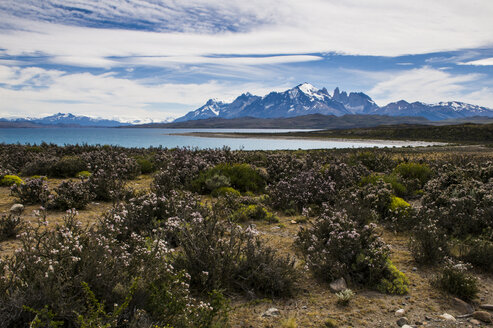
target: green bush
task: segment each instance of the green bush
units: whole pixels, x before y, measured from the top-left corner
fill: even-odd
[[[408,287],[409,282],[405,274],[398,270],[392,262],[389,259],[387,262],[387,276],[383,278],[380,282],[377,287],[378,290],[383,293],[390,294],[402,295],[407,294],[409,290]]]
[[[435,285],[440,289],[466,301],[470,301],[476,297],[479,291],[477,278],[467,273],[467,266],[461,263],[455,264],[448,262],[445,266],[434,282]]]
[[[392,196],[388,214],[386,217],[386,222],[394,229],[398,231],[406,231],[411,229],[414,227],[416,218],[415,211],[412,206],[403,199],[399,197]]]
[[[421,188],[430,179],[432,174],[431,170],[428,166],[424,164],[412,163],[401,163],[394,168],[393,173],[401,176],[404,180],[408,180],[417,179],[421,185]]]
[[[48,172],[50,176],[62,178],[73,177],[79,172],[83,171],[87,169],[87,164],[80,158],[76,156],[64,156],[52,166]]]
[[[137,157],[136,160],[137,163],[140,168],[141,173],[144,174],[149,174],[154,172],[155,170],[156,172],[156,167],[154,163],[151,158],[139,157]]]
[[[266,221],[272,223],[276,223],[280,220],[272,213],[267,210],[264,206],[260,205],[247,205],[249,206],[244,206],[234,212],[232,216],[234,220],[238,222],[255,221]]]
[[[250,191],[256,193],[262,192],[266,185],[266,180],[260,170],[248,164],[219,164],[214,167],[204,172],[201,172],[198,178],[193,181],[191,186],[193,190],[201,193],[205,193],[210,190],[207,186],[206,181],[216,176],[223,176],[229,179],[231,187],[242,192]],[[228,186],[224,184],[216,187]]]
[[[89,178],[92,174],[88,171],[81,171],[76,174],[77,179],[78,178],[80,178],[84,179]]]
[[[484,238],[476,238],[469,240],[464,244],[466,249],[465,254],[460,257],[467,262],[472,264],[476,268],[480,269],[484,271],[493,273],[493,241],[488,240]]]
[[[17,176],[13,175],[5,175],[0,181],[0,186],[6,186],[19,185],[23,183],[22,179]]]
[[[408,191],[405,185],[403,185],[395,175],[383,175],[373,174],[368,176],[364,177],[360,180],[360,186],[364,186],[369,184],[376,185],[378,181],[382,181],[391,185],[392,189],[392,190],[396,195],[400,196],[404,196],[408,194]]]
[[[230,180],[229,178],[223,175],[216,174],[211,177],[206,179],[205,181],[205,185],[206,187],[209,191],[213,191],[219,188],[228,187],[231,185]]]
[[[216,197],[229,195],[232,196],[239,197],[241,196],[240,192],[233,188],[229,187],[222,187],[214,190],[211,194],[212,196]]]

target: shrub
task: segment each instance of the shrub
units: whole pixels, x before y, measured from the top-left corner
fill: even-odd
[[[92,174],[88,171],[81,171],[76,174],[77,179],[78,178],[85,179],[89,178]]]
[[[219,175],[217,174],[210,177],[205,180],[205,184],[206,188],[210,191],[214,191],[214,190],[219,188],[228,187],[231,185],[230,180],[229,178],[223,175]]]
[[[87,169],[87,165],[82,159],[77,156],[65,156],[52,165],[47,175],[53,177],[65,178],[70,177],[74,177],[78,172],[83,171]]]
[[[212,196],[216,197],[229,195],[235,197],[239,197],[241,196],[240,192],[233,188],[229,187],[222,187],[214,190],[211,194]]]
[[[464,263],[455,264],[449,261],[442,270],[434,282],[438,288],[466,301],[474,299],[479,291],[477,279],[473,276],[467,273],[467,267]]]
[[[208,291],[222,289],[231,291],[254,292],[269,296],[288,296],[292,295],[296,274],[294,267],[294,261],[288,257],[284,258],[279,257],[273,249],[264,245],[257,237],[258,232],[250,227],[244,229],[233,223],[219,220],[216,216],[203,217],[197,213],[187,221],[179,220],[174,225],[179,230],[179,243],[183,250],[176,259],[175,267],[185,269],[191,276],[191,286],[200,291]]]
[[[408,293],[408,286],[409,282],[405,274],[400,271],[395,267],[389,259],[387,265],[387,276],[382,279],[378,284],[377,288],[380,292],[390,294],[403,295]]]
[[[493,272],[493,241],[489,240],[485,238],[473,238],[473,239],[466,241],[464,247],[466,249],[464,253],[460,258],[469,263],[470,263],[476,268],[483,270],[487,272]]]
[[[389,207],[389,212],[386,218],[385,217],[385,221],[389,226],[398,231],[406,231],[411,229],[414,227],[416,219],[416,215],[415,211],[412,206],[403,199],[399,197],[392,196],[392,200]]]
[[[218,175],[217,182],[223,182],[222,186],[217,184],[216,188],[225,186],[226,180],[218,177],[223,176],[229,179],[231,186],[237,190],[244,192],[250,191],[255,193],[262,192],[265,187],[266,179],[262,172],[249,164],[219,164],[214,167],[204,172],[200,173],[199,177],[192,183],[193,190],[203,193],[205,192],[207,188],[206,181]]]
[[[430,217],[424,218],[414,227],[409,245],[412,254],[416,262],[426,264],[434,263],[442,260],[448,253],[449,248],[448,243],[448,238],[443,228],[439,225],[438,221]]]
[[[153,161],[152,158],[138,157],[137,156],[136,161],[140,169],[140,172],[143,174],[148,174],[152,173],[157,170]]]
[[[66,210],[74,208],[77,209],[81,209],[85,208],[88,203],[95,197],[90,191],[88,183],[80,181],[75,182],[71,181],[63,181],[59,186],[54,189],[55,193],[53,200],[49,205],[51,207],[62,210]]]
[[[280,220],[272,213],[267,210],[264,206],[260,205],[248,205],[240,208],[234,212],[232,216],[233,220],[238,222],[255,221],[266,221],[270,223],[276,223]]]
[[[482,234],[484,230],[493,226],[493,180],[486,183],[479,181],[460,177],[455,171],[449,174],[443,174],[439,178],[429,181],[425,189],[425,194],[422,199],[422,207],[420,211],[420,216],[433,217],[442,228],[451,236],[461,239],[471,236],[478,236]]]
[[[360,163],[367,167],[369,170],[377,172],[382,172],[387,170],[394,165],[394,162],[388,154],[375,151],[362,151],[364,152],[359,152],[351,156],[349,160],[353,165],[359,163]]]
[[[411,181],[416,180],[419,182],[413,188],[409,188],[413,191],[422,188],[431,177],[432,173],[431,169],[425,164],[411,163],[401,163],[394,168],[393,173],[398,175],[405,181]],[[408,182],[407,185],[411,185]]]
[[[301,213],[303,208],[312,206],[315,207],[320,207],[322,203],[331,201],[336,196],[336,185],[330,176],[323,174],[319,168],[314,168],[307,171],[297,172],[295,175],[284,178],[275,184],[269,186],[268,191],[273,207],[284,211],[293,210],[297,213]]]
[[[13,175],[4,175],[0,180],[0,186],[6,186],[19,185],[23,183],[22,179],[17,176]]]
[[[108,313],[115,310],[113,304],[126,304],[128,294],[135,295],[116,319],[119,327],[131,327],[137,321],[139,314],[146,318],[148,326],[159,325],[178,327],[209,327],[214,323],[218,308],[211,308],[211,304],[196,300],[189,292],[187,275],[174,269],[169,262],[173,252],[159,236],[144,238],[134,234],[122,241],[120,237],[125,228],[125,220],[117,216],[107,216],[93,229],[84,228],[75,218],[75,212],[69,212],[63,225],[58,225],[51,229],[46,226],[46,218],[42,216],[37,225],[27,227],[20,237],[21,249],[0,265],[1,280],[0,316],[3,320],[2,324],[8,327],[25,327],[34,318],[22,305],[33,309],[41,309],[46,306],[55,314],[52,321],[63,321],[65,327],[77,327],[77,313],[91,317],[91,305],[84,301],[82,283],[87,284],[100,304],[104,304],[104,312]],[[135,291],[130,292],[136,279]]]
[[[122,198],[124,192],[125,180],[117,174],[107,170],[100,169],[96,171],[88,178],[87,183],[89,187],[89,191],[94,194],[96,200],[106,201],[113,200],[118,200]]]
[[[11,189],[11,194],[18,198],[21,203],[26,204],[39,204],[45,205],[50,198],[51,194],[46,183],[41,177],[37,179],[26,179],[25,183],[18,185],[13,185]]]
[[[310,227],[300,229],[296,243],[305,257],[307,265],[314,273],[318,277],[325,281],[330,282],[343,276],[357,283],[375,287],[386,275],[388,270],[387,263],[390,248],[375,234],[375,224],[360,226],[343,211],[334,212],[327,208],[313,223]]]
[[[0,218],[0,242],[6,240],[16,237],[22,229],[24,225],[20,217],[9,214],[7,215],[3,214]]]
[[[381,175],[373,174],[362,178],[359,185],[364,186],[370,184],[375,185],[380,181],[382,181],[390,185],[392,189],[392,190],[395,194],[400,196],[404,196],[408,194],[408,191],[406,187],[400,182],[399,181],[395,175]]]

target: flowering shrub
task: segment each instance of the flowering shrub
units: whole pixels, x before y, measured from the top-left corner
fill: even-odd
[[[423,217],[419,223],[412,229],[412,236],[409,245],[412,254],[415,260],[419,263],[431,264],[442,260],[448,253],[449,248],[448,243],[448,238],[444,229],[440,226],[439,221],[431,217]]]
[[[84,181],[63,181],[59,186],[54,189],[55,193],[53,201],[47,206],[62,210],[66,210],[74,208],[77,209],[83,209],[95,196],[90,192],[90,188],[88,183]]]
[[[282,179],[275,184],[268,187],[268,193],[273,207],[285,211],[292,209],[298,213],[301,213],[302,209],[312,205],[320,207],[322,203],[330,201],[334,198],[336,185],[329,175],[324,175],[319,168],[314,168],[307,171],[301,171],[294,175]]]
[[[432,180],[426,185],[425,194],[422,200],[422,207],[420,213],[420,217],[431,217],[437,220],[437,224],[445,230],[450,235],[460,238],[464,238],[470,235],[478,236],[486,229],[493,226],[493,213],[491,209],[493,208],[493,180],[485,183],[478,180],[465,178],[463,172],[452,172],[441,175],[436,179]]]
[[[27,227],[20,237],[22,246],[13,256],[0,263],[0,285],[1,289],[0,308],[0,315],[5,326],[12,327],[26,326],[34,317],[22,307],[25,305],[33,309],[40,309],[46,306],[57,316],[52,319],[64,321],[64,326],[76,326],[77,314],[91,313],[84,299],[83,283],[88,285],[96,298],[102,301],[107,312],[114,310],[113,304],[123,304],[135,280],[140,278],[135,288],[134,297],[116,319],[119,327],[129,327],[139,314],[144,314],[150,325],[156,324],[177,327],[207,327],[211,325],[217,312],[211,305],[194,299],[188,289],[189,276],[185,273],[175,270],[168,260],[174,252],[159,238],[146,238],[133,234],[123,241],[119,237],[125,228],[125,220],[117,216],[104,218],[95,228],[85,228],[75,220],[75,212],[69,212],[63,225],[58,225],[53,229],[48,228],[45,216],[41,216],[38,224]]]
[[[200,291],[208,291],[216,289],[224,289],[232,291],[255,292],[270,296],[291,296],[296,275],[293,259],[279,257],[273,249],[264,245],[257,236],[258,232],[252,226],[245,229],[231,222],[218,220],[216,216],[203,217],[198,213],[194,213],[192,218],[186,221],[176,218],[176,226],[179,232],[179,244],[183,250],[176,258],[176,267],[184,269],[191,275],[191,286]]]
[[[456,264],[449,259],[441,272],[435,279],[434,284],[439,288],[461,299],[468,301],[474,299],[479,291],[477,279],[473,276],[467,273],[468,267],[466,264],[460,262]]]
[[[22,229],[24,225],[20,217],[11,214],[5,215],[7,214],[2,214],[0,218],[0,242],[11,238],[15,238]]]
[[[118,200],[122,198],[124,193],[125,180],[118,175],[118,174],[108,170],[100,169],[96,171],[88,178],[87,183],[90,192],[95,195],[96,200],[106,201],[113,200]]]
[[[12,186],[11,191],[12,195],[18,198],[21,203],[26,204],[46,204],[50,198],[50,192],[46,183],[43,178],[37,178],[33,179],[26,179],[25,183],[18,185],[16,184]]]
[[[308,267],[321,279],[329,282],[342,277],[346,277],[357,283],[374,286],[387,274],[387,262],[389,254],[389,247],[375,234],[375,224],[360,226],[348,216],[346,212],[333,212],[328,208],[307,228],[301,228],[296,242],[305,256]]]

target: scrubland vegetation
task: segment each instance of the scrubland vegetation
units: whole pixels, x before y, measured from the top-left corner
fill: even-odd
[[[431,296],[417,291],[428,288],[442,300],[455,296],[471,303],[486,295],[481,293],[482,279],[491,283],[493,271],[493,153],[485,149],[472,152],[454,153],[460,148],[363,150],[250,151],[175,149],[129,149],[105,146],[58,146],[43,144],[39,146],[0,145],[0,180],[5,201],[0,204],[4,213],[0,220],[0,246],[13,245],[16,251],[4,252],[0,264],[0,316],[4,327],[218,327],[307,326],[319,327],[379,325],[369,319],[371,313],[344,316],[361,294],[376,293],[395,311],[395,306],[412,298]],[[292,309],[299,300],[317,309],[297,312],[295,316],[265,317],[255,312],[259,304],[273,302]],[[332,308],[322,310],[312,304],[327,304],[329,284],[343,277],[349,288],[334,294]],[[14,202],[24,204],[25,214],[7,211]],[[80,222],[87,211],[97,212],[96,217]],[[379,316],[380,325],[384,327],[387,322]]]

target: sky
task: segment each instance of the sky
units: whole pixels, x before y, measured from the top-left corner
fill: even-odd
[[[41,117],[60,112],[127,121],[138,120],[162,121],[170,117],[178,117],[201,106],[211,97],[228,102],[245,92],[262,96],[272,91],[284,91],[306,81],[319,88],[366,92],[380,106],[402,99],[430,103],[455,100],[493,108],[493,1],[485,0],[225,0],[0,0],[0,117]]]

